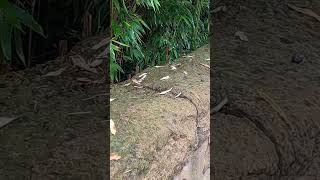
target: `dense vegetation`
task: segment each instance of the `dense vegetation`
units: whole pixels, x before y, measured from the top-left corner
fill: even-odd
[[[209,1],[205,0],[180,0],[176,1],[170,0],[131,0],[127,1],[121,0],[113,0],[112,22],[111,22],[113,37],[110,48],[110,74],[111,80],[121,80],[121,72],[126,75],[133,74],[135,70],[144,68],[169,62],[178,57],[183,53],[194,49],[206,42],[208,34]]]
[[[110,27],[110,1],[102,0],[66,0],[62,1],[50,0],[0,0],[0,48],[1,46],[0,57],[1,63],[8,63],[12,65],[29,66],[33,63],[34,64],[47,61],[48,59],[57,57],[59,49],[59,40],[68,40],[69,48],[77,42],[90,36],[94,36],[107,31]]]
[[[89,36],[96,35],[108,31],[111,23],[111,29],[113,36],[110,46],[110,68],[109,74],[112,81],[117,81],[126,79],[128,75],[134,74],[137,70],[152,66],[170,62],[186,52],[194,49],[206,43],[208,34],[208,15],[209,4],[208,0],[180,0],[176,1],[170,0],[115,0],[111,1],[99,0],[67,0],[63,1],[47,0],[0,0],[0,48],[1,46],[0,57],[1,63],[7,63],[25,67],[57,56],[58,46],[60,40],[68,40],[68,46]]]

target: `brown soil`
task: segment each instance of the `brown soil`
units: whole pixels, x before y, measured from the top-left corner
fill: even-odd
[[[232,1],[222,1],[214,3],[214,7],[226,5],[227,11],[213,14],[211,47],[212,69],[212,85],[213,95],[212,100],[215,105],[226,95],[229,99],[229,103],[219,112],[214,114],[211,129],[213,138],[211,142],[212,152],[212,167],[215,180],[242,179],[314,179],[320,176],[320,102],[320,52],[320,22],[313,18],[288,8],[287,2],[299,7],[309,8],[319,14],[320,2],[315,0],[305,1],[285,0],[281,1],[275,0],[234,0]],[[303,54],[306,58],[305,63],[297,64],[291,62],[291,58],[296,53]],[[250,41],[242,41],[234,35],[237,30],[244,32]]]
[[[103,179],[106,174],[106,131],[107,127],[106,114],[106,110],[107,100],[106,96],[98,96],[92,99],[84,100],[97,94],[106,93],[106,84],[94,85],[87,85],[79,82],[75,79],[81,77],[97,79],[102,77],[82,71],[58,60],[46,64],[35,67],[25,71],[7,73],[0,76],[0,117],[10,117],[22,115],[21,117],[5,126],[0,129],[0,180],[28,180],[26,179],[34,180],[81,179],[85,180],[92,179]],[[67,68],[61,75],[53,77],[40,77],[48,72],[57,70],[63,67]],[[75,112],[90,112],[85,114],[68,114]]]

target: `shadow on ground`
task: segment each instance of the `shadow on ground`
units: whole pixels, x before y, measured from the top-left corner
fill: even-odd
[[[8,73],[0,77],[0,117],[12,117],[21,115],[21,117],[5,126],[0,129],[0,179],[7,180],[24,180],[28,179],[32,180],[83,179],[103,179],[106,174],[106,141],[107,131],[106,110],[107,100],[106,96],[94,96],[98,94],[105,94],[107,85],[103,84],[96,85],[83,83],[77,80],[77,78],[87,78],[96,79],[100,77],[80,70],[60,60],[56,60],[24,71]],[[66,68],[64,72],[58,76],[48,77],[41,77],[45,74],[62,68]]]
[[[229,103],[218,113],[214,114],[211,129],[213,139],[211,143],[212,149],[212,168],[214,167],[214,180],[243,179],[294,179],[298,178],[313,179],[320,176],[320,161],[319,157],[320,137],[320,56],[319,52],[320,46],[320,22],[314,18],[295,11],[288,7],[288,3],[301,7],[311,9],[320,15],[320,1],[296,1],[292,0],[280,1],[272,0],[268,1],[260,0],[236,0],[213,3],[215,7],[226,5],[226,11],[213,14],[213,35],[211,41],[212,74],[213,103],[217,103],[226,95],[229,99]],[[290,62],[295,53],[303,54],[306,58],[304,63],[298,64]],[[242,41],[234,35],[236,31],[242,31],[248,37],[248,41]]]

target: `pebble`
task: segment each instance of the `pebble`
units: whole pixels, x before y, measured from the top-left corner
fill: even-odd
[[[291,62],[298,64],[299,64],[305,61],[306,58],[305,57],[303,54],[296,54],[292,56],[292,58]]]

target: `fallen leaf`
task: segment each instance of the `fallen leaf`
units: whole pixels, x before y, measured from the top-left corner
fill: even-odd
[[[306,8],[300,8],[290,4],[287,5],[292,9],[296,11],[310,16],[313,17],[319,21],[320,21],[320,16],[311,10]]]
[[[162,95],[166,94],[172,90],[174,88],[170,88],[170,89],[159,93],[157,94]]]
[[[132,83],[129,82],[129,83],[122,85],[124,86],[128,86]]]
[[[146,75],[148,74],[146,73],[143,73],[137,77],[141,77],[140,78]]]
[[[185,57],[189,58],[193,58],[195,56],[189,55],[187,56],[181,56],[185,58]]]
[[[200,63],[201,65],[205,67],[210,68],[210,66],[206,64]]]
[[[166,77],[163,77],[159,80],[165,80],[171,78],[168,76],[164,76]]]
[[[210,61],[210,58],[207,58],[206,61]]]
[[[110,120],[110,128],[111,134],[115,135],[116,133],[116,129],[115,124],[111,118]]]
[[[157,68],[164,67],[166,66],[164,66],[153,66]]]
[[[79,67],[90,72],[98,74],[97,70],[94,68],[89,67],[89,65],[85,63],[85,61],[81,56],[77,55],[78,56],[72,56],[70,57],[74,65]]]
[[[240,39],[240,40],[244,41],[248,41],[248,37],[244,34],[245,33],[241,31],[237,31],[235,34],[236,37],[237,35]]]
[[[125,174],[132,171],[132,169],[128,170],[123,173]]]
[[[98,59],[94,60],[93,62],[91,62],[89,66],[94,68],[100,66],[102,64],[103,60],[104,59]]]
[[[176,67],[172,65],[171,68],[171,70],[176,70],[177,68]]]
[[[211,11],[211,13],[216,13],[220,11],[226,11],[226,6],[220,6]]]
[[[114,101],[116,98],[110,98],[110,102]]]
[[[111,162],[113,160],[117,160],[121,159],[121,156],[120,156],[115,153],[111,153],[110,158]]]
[[[185,71],[182,72],[186,75],[189,74]]]
[[[140,83],[146,78],[147,74],[143,74],[145,75],[141,77],[138,81]]]
[[[60,68],[59,70],[53,71],[48,73],[44,75],[42,76],[44,77],[53,76],[57,76],[61,74],[66,68]]]
[[[16,117],[0,117],[0,128],[6,125],[15,120],[19,118],[20,116]]]
[[[175,96],[175,98],[179,97],[181,95],[181,91],[179,94]]]

